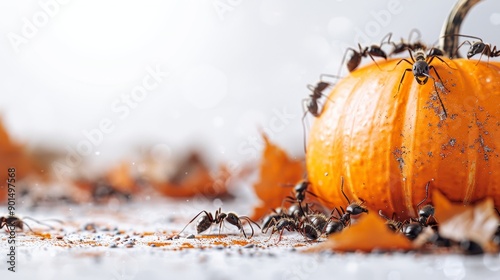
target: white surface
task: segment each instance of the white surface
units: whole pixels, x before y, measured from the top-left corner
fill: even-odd
[[[108,205],[84,207],[58,207],[25,212],[38,219],[57,218],[65,221],[61,235],[65,234],[63,240],[43,240],[31,234],[19,235],[17,253],[17,273],[8,272],[3,261],[0,267],[0,276],[4,279],[134,279],[350,279],[379,279],[387,280],[412,279],[497,279],[500,274],[500,255],[487,255],[476,257],[468,257],[460,255],[420,255],[395,253],[390,255],[368,254],[333,254],[329,253],[307,254],[300,251],[309,246],[299,234],[286,234],[280,244],[275,246],[276,236],[269,241],[267,235],[258,235],[249,241],[256,247],[246,248],[234,245],[227,249],[209,243],[218,239],[181,239],[170,241],[166,240],[168,232],[180,230],[200,209],[215,210],[220,204],[225,211],[236,210],[240,213],[248,213],[250,208],[238,201],[223,203],[219,201],[199,203],[161,199],[155,201],[134,203],[120,206],[114,203]],[[123,238],[127,234],[136,239],[134,248],[125,248],[121,242],[113,241],[116,236]],[[206,249],[185,249],[181,251],[171,251],[184,241],[196,246],[205,245]],[[78,230],[91,221],[100,229],[107,227],[113,230],[92,232]],[[172,242],[171,246],[152,247],[147,244],[152,241],[161,242]],[[73,248],[64,248],[52,245],[53,242],[65,243],[71,240]],[[95,242],[103,246],[78,245],[78,239]],[[222,233],[237,234],[233,227],[227,226]],[[48,232],[46,228],[30,223],[36,231]],[[7,249],[6,242],[1,241],[0,250],[2,256]],[[156,232],[155,234],[141,237],[132,233]],[[194,233],[194,224],[186,229],[186,234]],[[112,237],[115,228],[126,232]],[[295,243],[305,244],[305,247],[292,247]],[[116,243],[118,248],[109,248],[109,243]],[[59,231],[49,231],[54,236]],[[230,242],[227,237],[220,240]],[[234,234],[235,239],[242,238]],[[1,239],[7,235],[2,233]]]

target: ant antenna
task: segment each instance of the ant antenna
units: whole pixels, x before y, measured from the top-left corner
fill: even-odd
[[[348,204],[350,204],[350,200],[349,199],[346,195],[343,189],[344,183],[344,179],[342,175],[341,177],[341,192],[348,202]]]
[[[421,204],[425,203],[423,202],[427,200],[428,196],[428,189],[430,184],[430,180],[429,183],[428,181],[425,187],[425,191],[426,195],[424,199],[420,202],[417,204],[417,208],[419,208]]]
[[[412,28],[414,29],[411,29],[409,34],[408,41],[408,42],[412,42],[411,39],[412,39],[412,35],[415,34],[416,34],[415,42],[416,42],[420,41],[421,37],[421,33],[420,32],[417,28]]]

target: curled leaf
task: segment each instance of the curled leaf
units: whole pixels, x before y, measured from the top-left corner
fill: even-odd
[[[227,185],[229,179],[231,175],[227,167],[221,166],[217,174],[213,175],[197,153],[192,153],[183,163],[182,162],[172,176],[165,180],[158,181],[151,177],[151,184],[161,193],[167,196],[174,197],[192,197],[198,195],[203,195],[209,197],[221,197],[228,196]]]
[[[401,234],[391,231],[387,226],[384,220],[372,211],[369,212],[369,213],[360,217],[358,222],[345,229],[340,233],[330,235],[327,241],[322,243],[307,250],[309,252],[314,252],[327,250],[338,251],[355,251],[370,252],[374,250],[409,250],[413,249],[412,243],[405,237]]]
[[[15,142],[15,141],[11,139],[0,119],[0,201],[5,201],[8,187],[6,182],[9,178],[8,173],[8,168],[15,168],[15,177],[16,183],[20,180],[29,175],[39,175],[38,169],[31,158],[28,154],[24,146]]]
[[[254,208],[252,219],[257,220],[261,218],[272,209],[281,206],[285,197],[290,195],[292,188],[285,186],[292,186],[301,180],[304,169],[303,161],[291,159],[284,150],[269,141],[268,137],[263,134],[265,145],[261,161],[260,170],[259,181],[254,184],[254,189],[256,194],[261,201],[259,205]]]
[[[131,194],[137,191],[137,186],[136,181],[132,175],[130,169],[130,165],[127,161],[123,161],[123,162],[113,168],[107,172],[106,177],[107,182],[116,189],[121,192]]]
[[[433,193],[433,201],[435,209],[435,216],[439,224],[439,234],[447,238],[457,241],[471,240],[476,242],[486,249],[491,247],[492,238],[500,222],[500,220],[494,209],[494,204],[492,199],[488,198],[472,206],[468,206],[461,204],[450,202],[440,191],[436,190]]]

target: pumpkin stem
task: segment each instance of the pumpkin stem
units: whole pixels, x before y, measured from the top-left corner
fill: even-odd
[[[447,19],[444,23],[441,31],[441,35],[439,41],[439,48],[444,51],[444,54],[449,57],[454,57],[456,49],[458,45],[458,36],[452,36],[455,34],[459,34],[462,22],[469,11],[476,4],[482,0],[458,0],[458,1],[450,13]],[[460,56],[457,52],[457,57],[461,57]]]

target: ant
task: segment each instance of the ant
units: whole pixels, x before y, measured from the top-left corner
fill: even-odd
[[[247,216],[239,216],[232,212],[225,213],[221,211],[221,207],[217,210],[216,210],[214,215],[204,210],[198,213],[179,233],[180,235],[187,227],[191,223],[202,214],[204,213],[205,215],[201,217],[198,221],[196,225],[197,232],[198,234],[203,232],[210,228],[214,224],[219,224],[219,234],[220,236],[220,231],[224,222],[225,221],[238,228],[243,234],[245,238],[250,238],[254,236],[254,230],[251,224],[255,224],[260,230],[261,227]],[[246,220],[248,222],[252,232],[252,234],[248,237],[243,229],[242,220]]]
[[[13,228],[17,228],[22,231],[24,230],[24,226],[28,227],[28,228],[32,233],[33,231],[29,225],[24,221],[27,220],[31,220],[39,224],[46,226],[51,229],[53,229],[53,227],[47,224],[37,220],[29,217],[25,217],[22,219],[16,216],[11,216],[3,217],[4,216],[0,217],[0,229],[4,227],[5,227],[7,231],[9,231]],[[62,223],[62,221],[56,220],[52,220],[57,222]]]
[[[386,224],[389,229],[394,232],[397,232],[401,231],[404,224],[403,222],[398,221],[395,219],[396,213],[393,213],[392,218],[390,218],[383,214],[382,210],[379,210],[379,215],[386,220]]]
[[[332,217],[328,218],[324,215],[320,213],[316,214],[308,215],[312,225],[315,226],[318,231],[323,234],[323,233],[327,236],[333,233],[339,232],[343,230],[344,226],[342,222],[332,219],[337,217]]]
[[[427,47],[421,40],[421,32],[417,29],[412,29],[406,42],[402,38],[399,44],[390,41],[392,34],[390,33],[388,41],[395,47],[389,55],[390,56],[394,55],[399,54],[409,49],[413,51],[420,49],[427,49]],[[438,48],[433,47],[429,49],[429,56],[443,56],[444,52]],[[415,33],[416,37],[414,41],[412,41],[412,38]]]
[[[368,210],[361,205],[365,203],[364,202],[361,198],[361,203],[357,202],[351,202],[345,193],[343,189],[344,185],[344,179],[342,175],[341,180],[341,192],[344,197],[347,201],[348,205],[345,210],[340,206],[341,211],[340,211],[336,208],[334,208],[331,214],[331,217],[337,219],[345,226],[351,223],[351,215],[355,216],[359,215],[363,213],[368,213]],[[336,211],[339,217],[340,218],[338,218],[334,216],[334,215]]]
[[[383,44],[388,43],[390,38],[392,34],[390,33],[382,38],[380,45],[376,45],[374,44],[369,47],[362,48],[361,44],[358,44],[359,51],[352,48],[347,48],[342,60],[341,66],[344,64],[346,57],[349,51],[352,51],[352,55],[349,58],[346,65],[349,71],[350,72],[354,71],[360,64],[363,57],[369,56],[379,68],[380,68],[373,57],[381,57],[387,60],[387,55],[382,49]],[[339,69],[339,77],[340,75],[341,69]],[[386,37],[388,39],[386,43]]]
[[[308,180],[303,180],[295,185],[293,192],[294,197],[290,196],[285,197],[285,202],[296,203],[291,205],[288,212],[290,216],[297,216],[299,217],[304,216],[308,213],[309,209],[308,205],[304,208],[302,204],[306,198],[306,193],[318,198],[318,196],[312,192],[308,190],[308,189],[311,184]],[[296,208],[298,204],[299,209]]]
[[[305,119],[308,112],[315,117],[319,117],[323,110],[323,108],[319,109],[318,100],[324,96],[327,100],[328,98],[323,92],[329,87],[333,85],[332,83],[323,81],[323,76],[331,77],[337,79],[341,79],[341,77],[333,75],[326,74],[322,74],[320,77],[320,81],[314,86],[309,84],[307,87],[311,92],[308,97],[302,100],[304,113],[302,118],[302,122],[304,131],[304,151],[306,151],[305,145],[306,141],[306,128]]]
[[[430,225],[430,218],[433,217],[435,209],[432,205],[428,204],[421,208],[420,207],[428,198],[428,189],[431,182],[427,182],[425,189],[426,197],[421,201],[417,205],[417,209],[420,208],[418,212],[418,217],[415,222],[410,220],[411,222],[405,225],[402,229],[405,236],[412,240],[416,238],[423,230],[423,228]]]
[[[272,230],[270,236],[268,240],[271,238],[274,233],[279,232],[279,237],[276,243],[276,244],[280,242],[281,241],[284,230],[286,230],[290,232],[292,231],[296,231],[299,227],[299,222],[295,219],[294,219],[290,217],[283,216],[285,217],[279,217],[278,219],[272,218],[271,226],[265,228],[263,227],[262,233],[266,234],[269,229],[272,228]]]
[[[272,231],[268,240],[271,238],[274,233],[279,232],[279,237],[276,244],[280,242],[283,234],[285,230],[290,231],[288,232],[297,231],[309,241],[313,241],[316,240],[321,236],[321,232],[312,224],[304,220],[300,221],[298,219],[291,217],[282,217],[277,220],[273,221]],[[270,227],[263,231],[265,235]]]
[[[413,74],[418,84],[422,85],[426,84],[430,77],[434,82],[434,87],[436,88],[436,80],[430,74],[430,70],[432,69],[436,75],[440,82],[440,88],[444,88],[444,90],[447,90],[444,85],[442,80],[434,66],[430,65],[435,58],[446,64],[450,68],[454,69],[447,64],[443,59],[438,56],[434,55],[428,55],[421,49],[416,50],[413,55],[411,50],[408,49],[412,62],[407,59],[402,59],[396,64],[396,68],[402,61],[406,62],[412,66],[412,68],[406,68],[402,75],[398,88],[398,93],[405,76],[408,71],[412,71]],[[444,117],[447,117],[446,109],[437,90],[436,89],[436,93],[441,106],[443,110]]]
[[[475,55],[480,53],[480,56],[478,62],[478,64],[484,54],[486,56],[488,57],[488,63],[490,57],[499,57],[500,55],[500,50],[497,50],[497,47],[492,45],[488,43],[484,43],[482,39],[478,37],[468,35],[464,35],[456,34],[452,36],[458,36],[462,37],[476,39],[480,41],[473,41],[472,43],[468,40],[466,40],[460,44],[457,48],[455,56],[456,55],[457,55],[459,48],[463,46],[466,43],[470,45],[470,47],[467,53],[467,58],[469,59]]]

